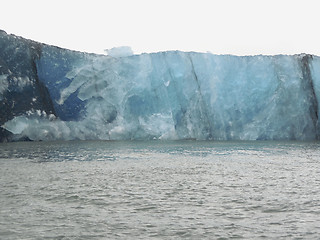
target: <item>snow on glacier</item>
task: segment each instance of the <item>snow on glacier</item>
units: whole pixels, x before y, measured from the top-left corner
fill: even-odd
[[[41,58],[37,60],[38,77],[48,89],[58,118],[51,118],[45,114],[33,114],[17,116],[4,124],[4,128],[20,137],[25,136],[32,140],[115,139],[199,139],[225,140],[290,139],[309,140],[316,139],[318,134],[318,116],[319,108],[316,97],[320,95],[320,61],[318,57],[305,55],[285,56],[247,56],[243,57],[205,53],[182,52],[176,51],[136,55],[118,58],[108,56],[67,52],[44,46]]]

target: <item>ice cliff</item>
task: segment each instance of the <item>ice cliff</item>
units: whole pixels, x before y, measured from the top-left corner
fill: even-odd
[[[25,140],[58,140],[91,139],[117,140],[128,139],[189,139],[232,140],[316,140],[320,137],[319,124],[320,74],[320,57],[303,54],[291,56],[282,55],[272,56],[237,56],[175,51],[119,57],[91,54],[72,51],[31,41],[0,31],[0,141]]]

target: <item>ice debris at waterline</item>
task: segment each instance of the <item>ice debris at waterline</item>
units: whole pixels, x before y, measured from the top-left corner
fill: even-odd
[[[217,55],[202,53],[174,51],[118,57],[92,54],[73,51],[43,44],[5,33],[0,31],[0,141],[35,140],[111,139],[117,140],[130,139],[199,139],[224,140],[314,140],[319,138],[319,127],[320,69],[320,57],[303,54],[291,56],[282,55],[272,56],[245,56]]]

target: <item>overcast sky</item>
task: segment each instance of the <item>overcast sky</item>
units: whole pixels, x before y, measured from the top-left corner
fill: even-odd
[[[210,52],[218,54],[252,55],[259,54],[293,54],[302,52],[320,55],[320,1],[316,0],[219,0],[196,0],[192,1],[184,0],[100,0],[91,0],[85,1],[77,0],[7,0],[1,2],[0,29],[10,33],[34,40],[66,48],[83,51],[101,53],[106,49],[119,46],[131,46],[135,53],[171,50]]]

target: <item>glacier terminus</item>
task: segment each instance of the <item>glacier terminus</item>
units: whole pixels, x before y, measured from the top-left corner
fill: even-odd
[[[0,31],[0,141],[32,140],[37,141],[62,140],[131,140],[162,139],[171,140],[186,139],[211,140],[319,140],[320,57],[306,54],[265,56],[261,55],[251,56],[216,55],[209,53],[204,53],[173,51],[135,55],[111,56],[86,53],[68,50],[32,41]]]

